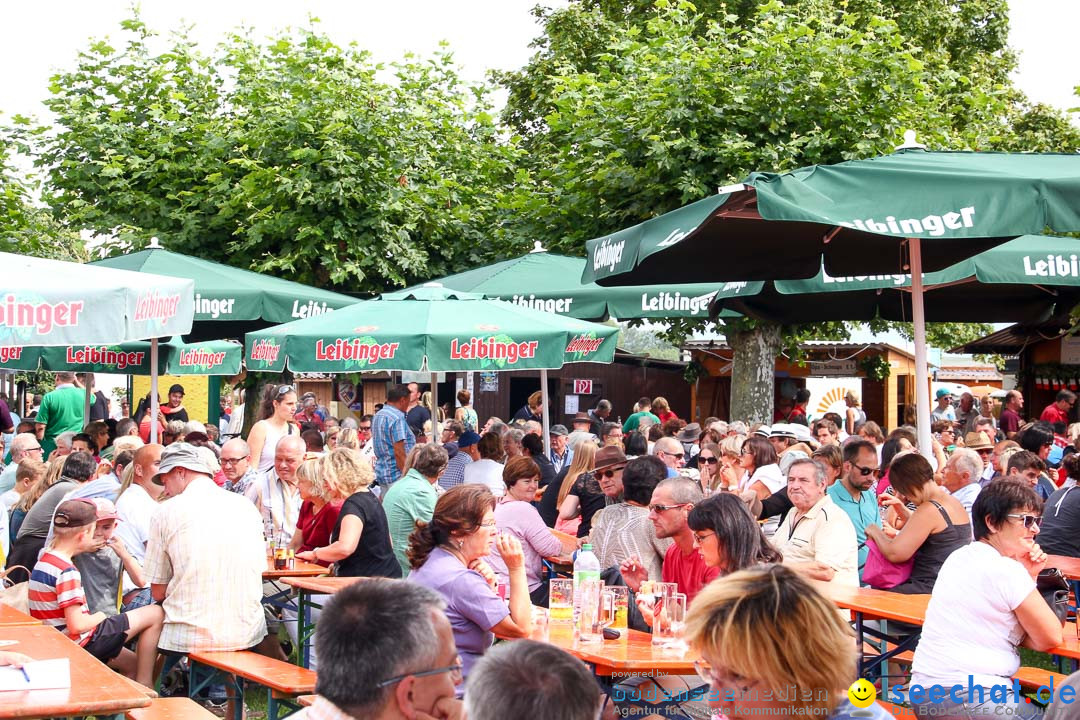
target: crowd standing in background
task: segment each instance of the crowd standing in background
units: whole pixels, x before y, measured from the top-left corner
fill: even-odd
[[[20,418],[0,396],[0,429],[9,455],[0,477],[5,565],[31,568],[31,612],[121,671],[145,683],[155,650],[171,656],[195,650],[251,649],[284,659],[277,628],[283,621],[295,643],[295,617],[262,606],[266,543],[287,543],[300,559],[325,566],[339,576],[405,578],[405,584],[365,583],[338,594],[322,613],[318,632],[319,708],[359,709],[406,702],[399,695],[354,691],[340,675],[342,662],[384,676],[379,659],[428,653],[452,670],[415,686],[431,717],[461,717],[461,677],[466,678],[465,707],[498,702],[500,679],[518,664],[561,674],[586,703],[596,704],[577,665],[524,641],[489,653],[494,638],[525,638],[532,630],[532,607],[548,605],[543,559],[571,555],[588,542],[608,584],[626,585],[633,597],[645,582],[675,582],[691,604],[690,635],[706,660],[734,657],[735,634],[719,639],[708,628],[726,622],[748,634],[738,596],[764,604],[784,586],[808,597],[806,580],[933,596],[913,670],[929,682],[955,680],[978,651],[964,646],[965,625],[993,616],[987,636],[1003,648],[985,661],[980,683],[1010,675],[1015,653],[1005,648],[1018,626],[1041,648],[1061,641],[1033,579],[1046,563],[1045,551],[1080,558],[1079,424],[1068,424],[1077,396],[1065,390],[1031,422],[1024,421],[1024,396],[1011,389],[997,411],[993,399],[937,391],[930,448],[918,448],[914,427],[883,428],[849,391],[843,413],[811,417],[805,388],[779,401],[772,425],[714,418],[687,423],[663,397],[642,397],[633,408],[614,408],[607,400],[551,426],[545,450],[542,396],[535,392],[510,418],[479,418],[468,390],[434,420],[419,384],[389,386],[385,402],[371,415],[336,418],[310,394],[299,396],[291,384],[268,386],[257,403],[223,403],[220,428],[190,420],[183,387],[174,384],[156,409],[142,399],[130,419],[83,421],[86,379],[57,372],[57,385]],[[804,614],[821,614],[820,642],[843,656],[844,635],[811,597]],[[415,618],[415,628],[388,639],[386,615]],[[648,607],[633,600],[632,626],[648,631],[653,620]],[[784,673],[745,667],[744,677],[779,683]],[[827,683],[845,688],[853,671],[844,659]],[[343,623],[364,634],[365,642],[343,643]],[[246,438],[240,435],[246,404],[257,415]],[[908,569],[902,577],[880,571],[883,563]],[[958,607],[970,609],[971,618],[948,614]],[[161,442],[147,442],[155,422]],[[828,711],[841,718],[846,708],[833,704]],[[719,679],[715,663],[702,677]]]

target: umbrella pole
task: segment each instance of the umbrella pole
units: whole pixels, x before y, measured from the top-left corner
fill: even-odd
[[[930,461],[933,457],[931,438],[930,403],[925,325],[925,319],[921,254],[921,240],[917,238],[909,238],[913,324],[914,328],[915,382],[918,446],[921,453]]]
[[[542,398],[542,427],[544,447],[546,455],[550,458],[551,454],[550,431],[550,415],[548,389],[548,373],[547,369],[540,369],[540,375]]]
[[[84,427],[90,423],[90,412],[92,392],[91,388],[91,384],[88,378],[85,380],[84,395],[84,424],[83,422]]]
[[[158,338],[151,338],[150,345],[151,382],[150,395],[150,405],[147,411],[150,415],[149,432],[149,441],[152,445],[158,442],[158,426],[157,417],[159,404],[158,401]]]
[[[430,407],[432,422],[432,433],[429,439],[429,443],[438,443],[441,439],[441,434],[439,425],[438,396],[438,373],[431,373],[430,381],[431,391],[431,407]]]

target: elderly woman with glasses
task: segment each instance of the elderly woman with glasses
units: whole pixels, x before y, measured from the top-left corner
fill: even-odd
[[[862,710],[856,710],[847,691],[856,678],[857,655],[853,634],[832,603],[794,571],[780,564],[740,571],[714,581],[697,596],[687,616],[686,639],[700,657],[694,664],[699,676],[711,687],[707,697],[712,707],[728,717],[771,716],[825,717],[829,720],[886,720],[892,716],[875,702]]]
[[[407,580],[430,588],[441,594],[447,605],[445,612],[453,627],[456,644],[463,661],[463,674],[467,676],[471,668],[491,645],[495,636],[506,639],[526,638],[532,631],[532,608],[523,549],[517,538],[508,533],[497,534],[495,515],[495,498],[484,485],[464,484],[449,489],[439,497],[430,522],[417,522],[416,529],[410,537],[408,554],[412,570]],[[500,599],[496,574],[485,560],[494,545],[507,569],[509,584],[507,600]]]
[[[932,591],[943,564],[953,552],[970,543],[972,538],[971,522],[963,505],[946,488],[935,482],[933,469],[924,457],[915,452],[894,458],[889,470],[891,484],[894,490],[916,506],[909,518],[904,502],[892,495],[888,501],[906,519],[900,532],[893,538],[888,537],[880,526],[873,524],[866,525],[866,541],[875,543],[885,559],[897,564],[905,563],[914,557],[910,579],[888,590],[908,594],[926,594]]]
[[[964,690],[959,703],[947,697],[944,702],[925,705],[912,701],[916,713],[938,717],[1031,716],[1037,707],[1019,697],[1007,700],[1000,692],[990,693],[993,686],[1012,688],[1011,676],[1020,668],[1019,646],[1045,653],[1063,642],[1062,624],[1036,588],[1036,577],[1046,564],[1047,556],[1035,541],[1043,502],[1031,487],[1011,480],[994,481],[981,491],[972,508],[975,541],[955,551],[942,565],[928,605],[921,638],[914,655],[911,684],[924,687],[961,685]]]

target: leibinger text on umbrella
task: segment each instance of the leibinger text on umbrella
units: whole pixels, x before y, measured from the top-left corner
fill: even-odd
[[[0,363],[4,363],[21,359],[23,347],[19,346],[8,346],[6,347],[0,347]]]
[[[841,226],[873,233],[898,235],[905,236],[927,234],[931,236],[942,236],[947,231],[973,227],[974,206],[948,212],[942,215],[931,214],[919,219],[911,218],[898,220],[895,216],[887,216],[883,222],[871,218],[854,220],[849,222],[836,222]]]
[[[604,240],[595,250],[593,254],[593,269],[596,270],[606,266],[609,271],[613,270],[616,265],[620,262],[625,246],[625,239],[615,243],[609,243],[609,240]]]
[[[368,340],[362,340],[358,338],[348,339],[338,338],[328,344],[321,340],[316,341],[315,354],[318,361],[338,361],[343,360],[366,361],[370,363],[376,363],[382,360],[393,359],[400,343],[379,343]]]
[[[80,321],[80,315],[84,309],[84,301],[63,301],[55,303],[19,301],[14,294],[7,294],[0,306],[0,326],[15,328],[34,328],[38,334],[47,334],[59,327],[68,327],[78,325]]]
[[[715,291],[699,296],[687,296],[677,292],[673,293],[663,292],[653,295],[643,293],[641,297],[641,311],[687,311],[694,315],[707,311],[710,303],[717,293]]]
[[[180,294],[161,296],[155,290],[139,296],[136,305],[134,320],[139,321],[158,319],[163,320],[176,316],[181,299]]]
[[[1077,255],[1071,255],[1067,258],[1060,255],[1047,255],[1045,260],[1036,260],[1033,264],[1029,255],[1024,257],[1024,275],[1044,277],[1080,277],[1080,263]]]
[[[196,293],[194,300],[194,311],[196,314],[209,315],[211,319],[216,319],[223,315],[231,315],[236,301],[235,298],[204,298],[200,294]]]
[[[564,352],[568,353],[589,354],[597,351],[603,343],[603,338],[599,338],[583,334],[575,337],[568,344]]]
[[[520,306],[537,310],[564,314],[569,312],[574,298],[538,298],[534,295],[525,296],[523,295],[513,295],[510,299],[511,302]]]
[[[497,340],[491,337],[484,338],[472,337],[462,343],[456,338],[452,339],[450,345],[450,358],[466,360],[477,359],[504,360],[509,364],[514,364],[521,359],[527,359],[535,357],[539,341],[510,342]]]
[[[214,367],[223,363],[226,356],[226,352],[211,352],[200,348],[180,350],[178,362],[181,367],[194,367],[198,366],[209,367]]]
[[[276,342],[269,340],[258,340],[253,343],[250,356],[251,360],[261,360],[270,363],[276,362],[280,351],[280,347]]]
[[[292,307],[291,316],[295,318],[306,318],[332,312],[333,308],[329,307],[326,302],[309,301],[303,304],[299,300],[295,300]]]
[[[66,351],[66,363],[71,364],[86,364],[115,366],[119,371],[129,367],[137,367],[143,363],[146,355],[144,351],[120,351],[111,349],[107,347],[100,347],[86,346],[81,349],[69,346]]]

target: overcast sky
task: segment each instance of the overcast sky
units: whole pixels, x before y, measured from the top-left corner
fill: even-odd
[[[322,29],[341,45],[354,41],[384,62],[398,59],[407,51],[428,55],[442,39],[448,41],[467,79],[480,79],[488,68],[511,69],[522,66],[532,52],[527,45],[540,32],[529,10],[538,2],[551,6],[553,0],[413,0],[394,2],[362,0],[142,0],[142,16],[151,28],[163,32],[180,27],[182,23],[194,24],[193,37],[209,49],[228,31],[244,24],[265,35],[287,26],[304,25],[311,14],[322,19]],[[129,15],[130,0],[27,0],[6,4],[4,25],[0,28],[0,67],[6,68],[0,87],[0,114],[41,114],[49,76],[57,69],[73,67],[77,51],[87,46],[88,37],[118,36],[118,22]],[[1075,60],[1075,29],[1080,26],[1080,0],[1012,0],[1012,46],[1021,52],[1018,84],[1031,98],[1065,109],[1080,105],[1072,90],[1080,83],[1080,65]]]

